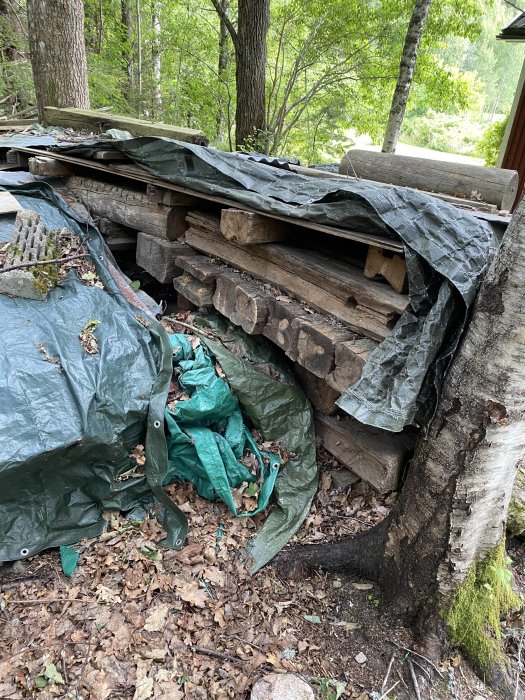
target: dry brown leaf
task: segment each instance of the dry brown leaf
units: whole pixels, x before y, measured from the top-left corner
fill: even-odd
[[[145,631],[156,632],[163,630],[166,624],[171,606],[167,604],[159,604],[154,610],[150,612],[146,619],[144,626]]]
[[[190,583],[177,584],[176,589],[177,594],[183,601],[200,608],[204,608],[211,600],[205,589],[199,587],[198,582],[188,582]]]
[[[153,690],[153,682],[154,684],[153,678],[143,677],[136,680],[135,687],[135,692],[133,696],[133,700],[146,700],[151,697]]]

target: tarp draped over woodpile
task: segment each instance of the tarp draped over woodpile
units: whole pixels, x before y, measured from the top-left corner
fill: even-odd
[[[200,192],[224,196],[260,211],[400,239],[404,244],[408,275],[410,303],[389,337],[378,346],[365,366],[361,378],[339,398],[339,406],[363,423],[396,432],[411,424],[425,424],[436,404],[444,374],[456,348],[467,320],[468,309],[475,297],[477,287],[497,246],[497,241],[491,228],[487,223],[447,203],[417,191],[398,187],[377,186],[370,182],[353,179],[313,178],[272,167],[229,153],[161,138],[137,138],[124,141],[98,142],[62,147],[61,151],[73,155],[86,156],[101,148],[118,148],[135,162],[162,179]]]
[[[0,513],[0,562],[24,558],[49,547],[70,544],[101,533],[106,525],[103,510],[134,511],[156,500],[164,507],[160,515],[167,534],[162,544],[180,549],[188,528],[186,516],[166,494],[162,487],[181,474],[180,455],[164,437],[166,400],[172,376],[173,349],[164,327],[131,303],[110,273],[100,232],[85,223],[47,184],[31,182],[20,185],[8,185],[14,176],[2,177],[2,186],[12,192],[23,207],[38,213],[47,228],[69,230],[83,238],[104,288],[86,285],[74,270],[43,301],[0,295],[1,338],[0,343]],[[270,346],[246,337],[237,329],[212,319],[202,322],[215,339],[206,339],[207,346],[219,361],[243,411],[266,440],[278,441],[291,456],[279,472],[274,492],[276,504],[252,545],[253,569],[257,569],[274,556],[300,526],[309,509],[318,484],[312,411],[292,373],[280,366]],[[78,338],[86,324],[95,322],[98,352],[90,356]],[[139,443],[145,446],[144,476],[136,473],[129,454]],[[10,240],[15,215],[0,216],[0,242]],[[193,424],[202,428],[206,421],[203,411]],[[268,497],[275,481],[275,474],[267,482]],[[181,410],[170,419],[180,418]]]

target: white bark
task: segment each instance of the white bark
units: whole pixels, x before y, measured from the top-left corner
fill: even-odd
[[[158,117],[162,111],[161,71],[161,34],[160,11],[160,4],[159,0],[153,0],[152,7],[152,28],[153,32],[152,49],[152,62],[153,84],[153,116]]]
[[[382,151],[388,153],[395,152],[407,103],[415,67],[419,45],[430,10],[431,0],[416,0],[415,8],[409,23],[404,45],[396,87],[394,93],[384,140]]]

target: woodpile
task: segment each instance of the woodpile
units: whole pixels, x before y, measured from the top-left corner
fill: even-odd
[[[136,251],[136,263],[162,284],[174,286],[180,309],[213,308],[249,334],[263,336],[281,350],[313,405],[318,442],[353,472],[382,493],[396,488],[413,449],[413,440],[408,431],[397,435],[362,425],[337,408],[339,395],[358,380],[366,363],[377,344],[387,337],[407,305],[407,275],[402,244],[377,232],[366,233],[268,213],[261,213],[214,193],[203,193],[164,181],[123,158],[119,150],[107,148],[84,158],[33,148],[20,148],[20,162],[29,157],[28,167],[34,174],[61,178],[91,214],[111,250]],[[508,203],[513,187],[512,175],[493,173],[491,188],[499,206]],[[479,216],[505,225],[506,221],[480,210]],[[296,167],[303,175],[324,176],[327,174]],[[457,193],[472,194],[464,183]],[[93,125],[86,114],[76,116]],[[450,189],[457,187],[452,175]],[[189,133],[188,140],[200,138]]]

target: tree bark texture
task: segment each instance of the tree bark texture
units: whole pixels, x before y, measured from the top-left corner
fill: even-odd
[[[236,114],[236,148],[260,148],[264,140],[266,127],[265,92],[265,75],[267,52],[266,40],[269,26],[270,12],[270,0],[238,0],[238,22],[237,39],[234,43],[236,56],[236,91],[237,95]]]
[[[153,98],[152,113],[153,118],[158,118],[162,113],[161,69],[161,37],[160,4],[159,0],[153,0],[152,5],[152,45],[151,49],[152,57]]]
[[[522,290],[525,265],[525,201],[523,199],[508,228],[498,256],[492,263],[476,300],[470,324],[444,383],[442,398],[428,431],[420,439],[397,505],[385,521],[368,532],[327,545],[307,547],[292,553],[288,560],[331,569],[351,570],[376,580],[382,585],[385,597],[398,611],[412,614],[425,635],[431,633],[438,607],[449,602],[473,563],[482,559],[501,541],[516,471],[525,461],[525,364],[525,304]]]
[[[220,80],[225,84],[227,83],[227,77],[230,58],[228,41],[229,33],[224,17],[229,17],[229,12],[230,0],[220,0],[223,13],[220,17],[219,44],[218,75]],[[217,118],[217,139],[222,140],[226,118],[224,105],[219,103]]]
[[[43,106],[89,108],[89,93],[88,88],[86,54],[84,40],[84,13],[82,0],[28,0],[27,5],[30,47],[31,60],[36,93],[39,118],[43,120]]]
[[[399,73],[389,115],[382,151],[388,153],[395,152],[407,103],[415,67],[419,45],[430,10],[431,0],[416,0],[414,11],[410,20],[406,36],[401,59]]]
[[[125,95],[128,102],[131,102],[133,93],[134,74],[134,70],[132,52],[133,28],[132,17],[132,13],[130,5],[130,0],[121,0],[121,34],[125,67],[126,80]]]

